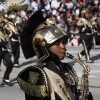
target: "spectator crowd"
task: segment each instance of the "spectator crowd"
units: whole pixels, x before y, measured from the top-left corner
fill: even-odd
[[[100,44],[99,37],[100,39],[100,24],[99,26],[100,20],[100,1],[98,0],[27,0],[27,4],[23,3],[24,5],[24,10],[18,11],[14,9],[12,11],[4,10],[2,7],[1,11],[0,16],[5,16],[5,14],[7,15],[7,19],[9,20],[9,16],[11,12],[15,12],[16,14],[16,22],[14,23],[18,24],[20,32],[19,32],[20,34],[21,30],[25,25],[28,19],[32,14],[38,10],[41,10],[46,18],[52,17],[55,22],[55,23],[59,28],[63,29],[66,33],[67,34],[69,35],[68,44],[70,46],[79,46],[81,44],[80,37],[80,33],[77,26],[77,23],[81,16],[81,12],[83,8],[89,9],[91,11],[91,20],[93,21],[92,19],[95,18],[95,22],[97,22],[94,24],[97,24],[97,32],[98,30],[96,37],[96,43],[97,45]]]

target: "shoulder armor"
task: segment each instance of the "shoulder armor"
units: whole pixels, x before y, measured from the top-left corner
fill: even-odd
[[[68,83],[72,85],[77,84],[75,85],[78,86],[78,77],[75,70],[73,68],[70,64],[66,63],[65,62],[65,67],[68,71],[69,73],[66,74],[65,72],[65,76],[68,78],[66,79],[70,81]],[[74,83],[75,84],[73,84],[73,83]]]
[[[84,26],[87,27],[85,26],[89,24],[88,20],[84,18],[80,18],[78,22],[77,23],[78,26]]]
[[[77,26],[84,26],[84,24],[81,19],[82,18],[80,18],[77,23]]]
[[[5,36],[1,30],[0,32],[0,41],[4,41],[5,43]]]
[[[15,27],[13,26],[15,25],[10,22],[8,22],[5,26],[5,28],[11,32],[14,32],[12,33],[18,34],[18,33]]]
[[[46,75],[44,71],[41,69],[43,68],[37,67],[34,65],[35,66],[31,66],[26,68],[19,73],[17,79],[19,85],[22,90],[28,95],[36,97],[45,97],[49,95],[48,86]]]

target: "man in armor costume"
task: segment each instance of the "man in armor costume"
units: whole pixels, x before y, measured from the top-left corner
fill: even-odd
[[[19,35],[16,25],[15,21],[16,23],[16,13],[12,12],[9,14],[9,20],[6,24],[5,27],[8,32],[11,46],[12,52],[14,59],[14,67],[18,68],[19,66],[19,62],[20,52],[19,39]]]
[[[27,25],[23,30],[20,37],[21,42],[21,46],[25,57],[27,59],[36,55],[37,57],[37,64],[26,68],[18,74],[17,80],[20,87],[23,91],[24,91],[26,100],[79,100],[79,93],[77,89],[78,78],[75,71],[74,70],[69,64],[62,63],[60,60],[64,59],[66,51],[66,41],[67,37],[66,33],[61,30],[57,27],[52,25],[51,26],[47,24],[41,12],[42,11],[36,11],[29,19]]]
[[[81,57],[85,55],[86,59],[86,62],[89,63],[93,63],[93,62],[90,58],[90,51],[92,48],[92,39],[93,41],[92,37],[93,39],[92,34],[92,30],[91,32],[92,28],[92,25],[90,19],[90,11],[86,9],[83,8],[81,12],[81,17],[77,23],[78,29],[79,27],[80,35],[80,39],[83,45],[84,49],[85,50],[83,50],[79,53],[78,54],[79,59],[83,58]]]
[[[11,73],[13,68],[13,64],[10,56],[8,51],[7,50],[8,41],[7,41],[4,29],[3,28],[4,24],[4,20],[2,19],[0,19],[0,63],[2,59],[4,60],[6,64],[5,63],[6,67],[6,70],[4,74],[2,83],[0,83],[0,86],[4,86],[2,85],[7,84],[9,86],[13,86],[13,85],[9,80],[10,73]]]

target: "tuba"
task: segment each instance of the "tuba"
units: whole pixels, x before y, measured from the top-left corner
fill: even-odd
[[[81,82],[80,89],[80,93],[79,100],[87,100],[87,96],[89,95],[89,83],[88,79],[89,73],[90,70],[88,66],[84,64],[81,60],[76,59],[75,57],[68,53],[66,53],[65,57],[66,57],[73,60],[77,62],[82,66],[84,70],[83,71]]]

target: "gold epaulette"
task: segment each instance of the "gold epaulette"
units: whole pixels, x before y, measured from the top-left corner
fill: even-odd
[[[35,66],[31,66],[26,68],[19,73],[17,79],[19,85],[22,90],[28,95],[36,97],[45,97],[49,96],[48,83],[48,81],[45,73],[42,69],[42,68],[37,67],[34,65]]]
[[[80,18],[78,22],[77,23],[78,26],[82,26],[86,27],[86,24],[87,26],[89,22],[84,18]]]
[[[79,21],[78,23],[77,21],[77,26],[84,26],[84,24],[83,23]]]
[[[81,19],[82,18],[80,18],[77,23],[77,26],[84,26],[84,24]]]
[[[41,96],[46,97],[47,96],[46,92],[46,88],[45,85],[34,85],[24,81],[22,79],[18,78],[18,83],[19,83],[21,88],[26,94],[37,97],[43,97]]]
[[[12,24],[8,22],[5,26],[5,27],[9,32],[13,32],[14,34],[18,34],[18,33],[15,27],[14,28],[14,24],[13,26]]]

